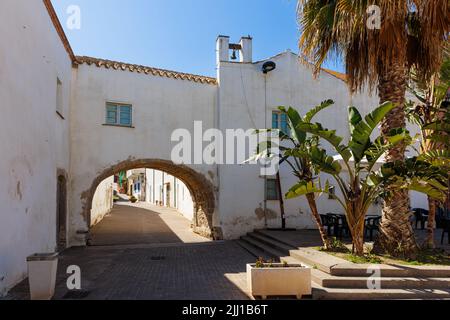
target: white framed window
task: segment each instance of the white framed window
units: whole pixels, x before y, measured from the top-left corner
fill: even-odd
[[[122,126],[131,127],[132,125],[132,106],[128,104],[123,104],[107,102],[106,105],[106,115],[105,124],[110,125]]]
[[[273,111],[272,114],[272,129],[279,129],[284,133],[288,135],[289,135],[290,131],[289,130],[287,115],[285,113],[278,111]]]

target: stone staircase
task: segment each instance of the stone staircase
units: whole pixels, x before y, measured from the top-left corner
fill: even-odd
[[[374,265],[378,267],[379,277],[372,277],[373,269],[369,269],[371,265],[354,264],[343,259],[309,248],[298,248],[291,242],[283,238],[277,237],[265,230],[257,230],[242,237],[238,242],[241,246],[257,258],[262,256],[265,260],[272,259],[276,261],[285,261],[289,263],[301,263],[312,268],[313,294],[313,299],[355,299],[359,300],[376,299],[450,299],[450,267],[432,266]],[[369,289],[369,286],[376,282],[379,289]]]

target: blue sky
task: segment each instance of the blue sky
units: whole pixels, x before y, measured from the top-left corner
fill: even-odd
[[[263,59],[289,49],[297,53],[298,26],[296,20],[296,0],[52,0],[53,4],[76,55],[84,55],[210,76],[215,76],[215,42],[218,34],[231,36],[231,42],[238,42],[241,36],[251,35],[254,39],[254,60]],[[67,9],[71,5],[77,5],[81,10],[81,30],[69,30],[65,24],[68,18]],[[329,61],[324,66],[342,72],[342,66],[334,61]]]

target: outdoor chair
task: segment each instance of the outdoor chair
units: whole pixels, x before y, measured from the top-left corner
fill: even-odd
[[[339,232],[339,227],[338,220],[334,216],[327,214],[326,215],[322,214],[319,216],[321,217],[322,225],[327,228],[327,235],[330,236],[333,234],[334,236],[337,236]]]
[[[450,220],[446,219],[442,221],[442,232],[441,241],[441,245],[444,244],[445,234],[446,233],[447,233],[448,239],[448,243],[450,246]]]
[[[334,230],[334,236],[337,238],[342,239],[343,233],[345,232],[346,236],[350,234],[347,222],[346,217],[345,215],[332,213],[327,213],[327,215],[332,221]]]
[[[436,228],[438,229],[442,229],[445,222],[445,220],[450,220],[450,210],[442,208],[443,207],[438,207],[436,210],[436,219],[435,217],[436,223]]]
[[[415,218],[415,228],[418,229],[419,222],[421,226],[421,230],[425,230],[425,224],[428,220],[428,214],[429,214],[428,210],[420,208],[415,208],[411,210],[413,211]]]
[[[381,217],[369,217],[371,218],[367,218],[365,222],[365,229],[364,234],[365,232],[365,236],[367,239],[367,234],[369,234],[369,240],[372,241],[373,241],[373,237],[374,231],[379,232],[379,228],[381,220]]]

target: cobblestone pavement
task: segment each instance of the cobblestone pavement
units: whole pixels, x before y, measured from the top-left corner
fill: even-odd
[[[97,247],[73,248],[64,252],[59,259],[58,273],[55,299],[84,299],[88,300],[107,299],[128,299],[161,300],[172,299],[179,300],[190,299],[197,300],[210,299],[215,300],[250,299],[246,292],[246,279],[245,270],[247,263],[252,263],[255,259],[234,241],[215,242],[194,244],[181,244],[151,245],[133,248],[129,247]],[[82,291],[69,293],[66,285],[67,277],[66,270],[69,265],[77,265],[81,268],[82,278]],[[29,299],[28,288],[28,281],[25,280],[10,292],[6,299]]]
[[[90,244],[102,246],[107,245],[144,244],[161,243],[178,243],[207,242],[209,240],[194,233],[190,228],[191,222],[174,209],[170,208],[157,206],[145,203],[141,203],[133,204],[124,202],[116,204],[110,213],[99,223],[92,228],[90,233],[91,239]]]

